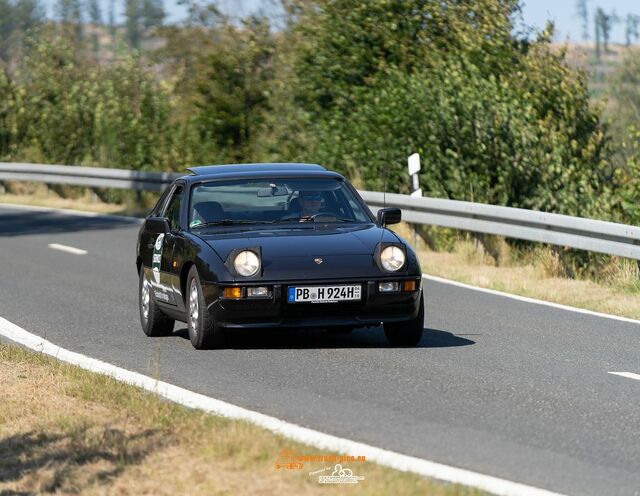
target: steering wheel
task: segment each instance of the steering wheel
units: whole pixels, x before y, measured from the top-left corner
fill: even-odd
[[[325,217],[336,218],[338,217],[334,214],[330,213],[325,213],[322,212],[307,216],[304,216],[304,220],[309,221],[314,221],[319,217]]]

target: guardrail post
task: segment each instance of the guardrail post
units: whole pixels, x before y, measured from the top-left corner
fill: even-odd
[[[408,157],[408,171],[410,180],[411,194],[412,197],[422,197],[422,190],[419,183],[419,173],[421,168],[420,157],[419,153],[414,153]],[[417,227],[414,223],[409,223],[412,233],[412,244],[415,249],[417,242],[417,232],[416,234]]]

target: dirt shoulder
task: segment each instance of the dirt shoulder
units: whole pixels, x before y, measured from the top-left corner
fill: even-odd
[[[563,271],[556,252],[548,246],[534,248],[525,257],[512,254],[503,239],[498,242],[499,261],[476,242],[460,240],[455,242],[451,251],[434,251],[419,237],[414,237],[408,225],[392,226],[403,238],[415,245],[424,273],[476,286],[618,316],[640,319],[640,278],[636,261],[613,257],[597,269],[601,280],[597,281],[586,278],[562,276]]]

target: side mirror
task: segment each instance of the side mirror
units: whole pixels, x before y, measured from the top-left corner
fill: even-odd
[[[152,234],[167,234],[170,230],[168,219],[161,217],[150,217],[145,220],[145,230]]]
[[[401,222],[401,209],[397,208],[386,208],[380,209],[377,213],[377,221],[378,225],[383,226],[394,224]]]

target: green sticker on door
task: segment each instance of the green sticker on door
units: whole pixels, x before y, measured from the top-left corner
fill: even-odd
[[[160,283],[160,270],[162,257],[163,243],[165,234],[160,234],[156,240],[154,247],[152,263],[152,270],[154,279],[157,285]]]

